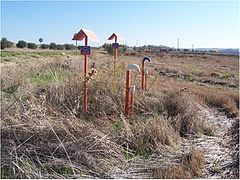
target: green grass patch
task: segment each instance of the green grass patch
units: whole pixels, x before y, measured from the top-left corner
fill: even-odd
[[[140,140],[138,143],[137,150],[136,151],[136,155],[141,156],[145,158],[147,158],[150,154],[149,148],[148,150],[145,140],[144,142],[144,140]]]
[[[119,122],[115,122],[113,125],[114,130],[116,131],[120,131],[122,128],[122,123],[118,121]]]
[[[49,70],[45,70],[40,72],[36,74],[31,77],[31,83],[32,83],[38,86],[42,86],[57,82],[61,82],[65,79],[70,76],[71,72],[62,70],[55,70],[47,69]]]
[[[12,94],[16,92],[19,86],[20,85],[13,85],[11,86],[1,90],[4,92],[10,94]]]
[[[10,175],[9,168],[6,166],[1,166],[1,179],[9,179]]]
[[[224,73],[220,76],[220,79],[228,79],[235,76],[233,75],[235,74]]]
[[[1,59],[4,61],[9,61],[17,57],[20,58],[26,58],[30,57],[35,58],[47,57],[51,57],[64,56],[64,54],[74,55],[78,53],[74,52],[76,53],[72,52],[58,51],[57,50],[55,51],[45,50],[47,51],[1,51]]]
[[[195,71],[200,71],[199,67],[193,64],[183,64],[184,67],[191,70],[197,72]]]

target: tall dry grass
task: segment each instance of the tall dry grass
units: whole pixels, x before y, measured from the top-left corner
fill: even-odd
[[[198,101],[203,104],[210,106],[208,107],[213,107],[218,109],[220,111],[225,113],[227,117],[232,118],[239,116],[239,95],[235,93],[218,91],[219,90],[207,89],[206,87],[205,91],[203,91],[200,89],[194,89],[193,92],[196,96]]]
[[[47,108],[41,105],[44,100],[41,102],[24,103],[24,112],[21,108],[17,108],[18,104],[13,108],[14,114],[8,115],[2,120],[1,135],[1,149],[2,147],[1,162],[2,178],[48,178],[61,178],[70,177],[74,178],[89,177],[101,177],[103,178],[110,177],[109,172],[112,168],[112,163],[116,166],[124,161],[123,149],[115,143],[109,140],[109,136],[95,129],[90,123],[86,124],[82,119],[77,119],[71,116],[64,116],[56,112],[54,117],[47,114]]]
[[[193,151],[189,153],[182,156],[182,158],[179,163],[173,165],[169,167],[163,168],[154,169],[153,172],[153,174],[154,178],[161,179],[192,179],[198,177],[199,177],[203,174],[204,162],[205,164],[203,154],[200,150],[194,149]]]
[[[119,79],[126,72],[119,68],[118,76],[112,79],[108,76],[101,74],[88,82],[89,112],[85,113],[83,110],[83,96],[82,92],[83,82],[77,78],[67,78],[62,82],[52,83],[39,87],[33,86],[28,95],[28,99],[18,98],[14,103],[7,107],[3,107],[4,113],[1,124],[1,145],[2,153],[1,178],[81,178],[85,177],[90,178],[96,177],[101,178],[108,178],[117,177],[112,172],[124,171],[126,167],[133,168],[129,159],[133,161],[137,157],[149,160],[150,165],[152,160],[148,157],[155,153],[163,153],[162,148],[177,149],[181,140],[181,136],[185,137],[190,134],[200,133],[199,127],[202,128],[197,122],[197,110],[189,100],[189,98],[182,93],[176,92],[160,93],[162,92],[144,93],[139,91],[135,103],[135,111],[132,119],[127,120],[124,116],[124,82]],[[23,87],[25,83],[22,81],[46,68],[53,69],[62,69],[66,72],[72,70],[58,62],[36,67],[31,73],[19,77],[21,80],[19,87]],[[188,178],[190,174],[196,176],[201,174],[196,174],[199,164],[195,165],[195,159],[202,160],[197,156],[192,156],[182,162],[191,164],[192,169],[188,169],[184,166],[180,169],[183,174],[181,177]],[[120,119],[124,126],[119,130],[109,131],[109,126],[113,126],[116,120],[114,119]],[[16,82],[5,83],[5,87],[10,86]],[[172,173],[178,174],[178,169],[171,170]],[[159,177],[165,177],[164,172],[161,172]],[[18,76],[18,72],[12,76]],[[99,126],[100,123],[104,125]]]

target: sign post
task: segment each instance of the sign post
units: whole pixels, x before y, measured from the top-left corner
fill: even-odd
[[[117,54],[119,46],[119,43],[117,43],[117,39],[118,40],[122,39],[120,35],[116,33],[114,33],[107,39],[109,40],[113,40],[114,38],[114,43],[112,43],[112,46],[114,50],[114,74],[116,69]]]
[[[82,52],[84,55],[84,111],[87,112],[87,102],[88,98],[87,93],[87,81],[88,65],[88,56],[90,53],[89,51],[89,54],[88,54],[82,50]],[[85,49],[88,45],[88,38],[89,37],[85,36]]]
[[[92,41],[100,42],[99,41],[97,37],[93,32],[89,30],[82,29],[77,33],[75,33],[73,39],[71,40],[80,40],[80,41],[84,39],[85,37],[85,45],[81,50],[81,55],[84,55],[84,84],[83,88],[84,96],[84,111],[87,112],[88,108],[87,104],[88,104],[87,84],[88,78],[88,57],[90,54],[91,47],[89,46],[88,45],[88,39],[90,39]]]

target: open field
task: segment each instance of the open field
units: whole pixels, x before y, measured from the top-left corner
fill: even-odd
[[[129,56],[119,55],[115,76],[113,72],[113,57],[102,49],[94,49],[89,59],[89,70],[94,61],[98,72],[89,81],[89,112],[84,114],[83,107],[83,57],[74,51],[28,50],[18,50],[1,51],[1,178],[144,178],[239,178],[239,57],[235,56],[167,54],[139,53]],[[136,85],[135,102],[135,110],[132,119],[127,119],[124,115],[125,79],[125,70],[128,65],[134,63],[141,65],[141,60],[146,54],[152,59],[152,63],[145,63],[149,72],[147,93],[141,90],[141,75],[134,72],[132,83]]]

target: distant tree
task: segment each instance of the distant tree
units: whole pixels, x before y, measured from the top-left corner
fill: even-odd
[[[47,44],[41,44],[40,48],[41,46],[41,49],[49,49],[49,45]]]
[[[78,50],[82,50],[80,49],[84,46],[78,45],[77,48]]]
[[[64,45],[57,45],[56,49],[59,50],[64,50]]]
[[[75,49],[75,46],[72,44],[64,44],[65,49],[67,50],[71,50]]]
[[[27,43],[27,47],[30,49],[37,49],[37,45],[34,43]]]
[[[12,47],[14,43],[7,40],[8,39],[4,37],[4,38],[1,39],[1,49],[9,48]]]
[[[25,41],[21,40],[19,40],[17,44],[16,43],[17,48],[22,48],[27,47],[27,43]]]
[[[57,48],[57,47],[56,43],[50,43],[49,48],[50,49],[56,50]]]
[[[113,49],[112,44],[108,44],[106,43],[102,46],[109,54],[113,55]]]
[[[124,53],[128,50],[127,49],[126,45],[120,45],[119,47],[119,51],[123,53]]]

